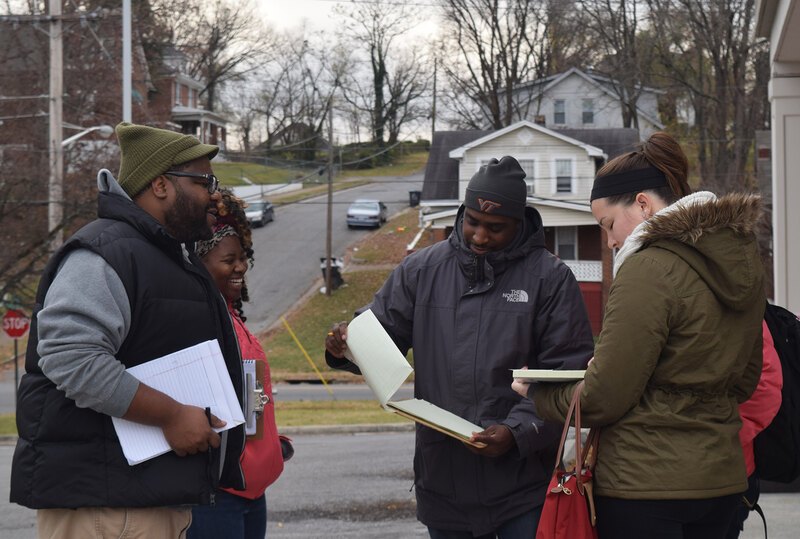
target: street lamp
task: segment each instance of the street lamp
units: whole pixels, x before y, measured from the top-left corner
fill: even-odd
[[[87,128],[62,122],[62,127],[81,130],[80,132],[62,141],[51,153],[48,193],[48,232],[53,234],[50,244],[52,252],[58,249],[63,242],[63,230],[54,231],[60,226],[63,219],[63,149],[84,136],[96,131],[104,137],[110,136],[113,132],[113,128],[108,125],[100,125]]]
[[[63,140],[61,144],[63,148],[65,148],[77,140],[88,134],[96,131],[105,138],[109,137],[115,131],[110,125],[100,125],[83,129],[83,130],[78,133]],[[73,126],[64,123],[64,127],[68,127],[72,128]]]

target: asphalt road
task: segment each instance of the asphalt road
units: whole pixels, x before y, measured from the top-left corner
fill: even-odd
[[[319,259],[324,259],[326,251],[327,209],[327,196],[322,196],[276,208],[276,219],[264,227],[253,230],[255,265],[246,275],[251,301],[245,305],[248,326],[255,334],[270,327],[313,286],[320,286],[317,282],[322,276]],[[390,216],[409,206],[409,191],[422,189],[422,173],[409,176],[376,178],[373,183],[337,192],[333,194],[332,233],[332,255],[336,258],[342,257],[347,247],[368,233],[369,229],[349,230],[346,225],[346,211],[349,204],[357,198],[370,198],[382,200],[387,205]]]
[[[296,453],[277,482],[268,489],[268,538],[382,538],[393,539],[427,537],[426,528],[416,521],[412,476],[413,433],[409,432],[352,434],[343,433],[320,435],[292,434]],[[4,539],[33,539],[35,535],[35,511],[8,502],[10,464],[14,445],[0,444],[0,536]],[[775,539],[795,539],[800,521],[800,494],[763,494],[760,503],[766,514],[770,538]],[[763,527],[757,515],[752,514],[746,523],[741,539],[759,539],[763,537]]]

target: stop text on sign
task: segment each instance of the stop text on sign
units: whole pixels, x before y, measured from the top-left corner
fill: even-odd
[[[28,330],[30,325],[30,319],[21,312],[14,310],[8,310],[3,317],[3,329],[10,338],[18,338],[24,336]]]

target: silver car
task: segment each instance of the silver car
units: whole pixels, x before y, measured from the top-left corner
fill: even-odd
[[[348,228],[361,227],[372,227],[377,228],[387,221],[387,206],[382,202],[378,200],[368,199],[357,199],[348,207],[347,214],[347,224]]]
[[[251,225],[261,227],[274,220],[274,207],[269,201],[263,200],[261,201],[248,202],[248,205],[245,209],[245,214],[248,221]]]

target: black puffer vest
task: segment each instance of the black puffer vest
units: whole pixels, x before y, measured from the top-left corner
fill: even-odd
[[[26,358],[26,374],[22,377],[18,394],[17,421],[19,437],[13,459],[11,483],[11,501],[31,508],[122,507],[143,507],[208,503],[217,485],[243,489],[244,481],[238,461],[245,443],[243,426],[229,430],[222,473],[218,482],[220,451],[178,458],[173,452],[130,467],[124,457],[110,417],[85,408],[79,408],[42,373],[38,366],[36,316],[61,262],[67,253],[78,248],[88,249],[102,256],[117,273],[125,287],[131,308],[131,328],[116,357],[126,368],[210,339],[219,340],[234,387],[242,400],[242,369],[235,334],[222,298],[199,260],[191,254],[193,264],[185,261],[181,247],[151,216],[122,196],[101,192],[99,200],[99,219],[83,227],[56,253],[46,267],[39,285]]]

